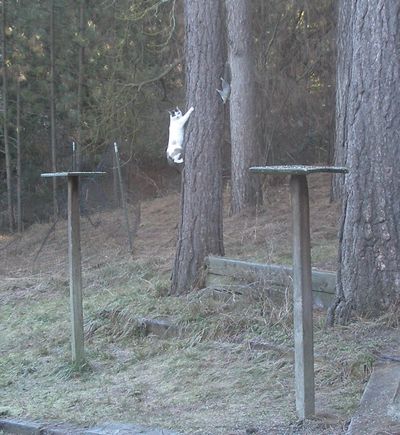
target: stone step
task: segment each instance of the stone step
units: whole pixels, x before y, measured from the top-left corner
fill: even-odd
[[[169,431],[164,429],[150,428],[135,424],[113,423],[107,423],[89,428],[84,428],[68,424],[59,424],[46,422],[30,421],[19,419],[0,419],[0,433],[6,433],[22,435],[69,435],[73,434],[88,435],[180,435],[176,432]]]
[[[390,434],[400,434],[400,363],[395,361],[388,361],[375,364],[373,371],[365,389],[358,409],[352,419],[346,435],[367,435]]]
[[[400,381],[397,386],[397,388],[392,401],[389,406],[388,410],[388,414],[392,419],[392,420],[396,421],[400,423]]]

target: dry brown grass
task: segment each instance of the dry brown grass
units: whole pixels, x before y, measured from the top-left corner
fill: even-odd
[[[372,323],[365,321],[327,331],[324,327],[324,312],[315,312],[315,335],[317,402],[318,417],[302,426],[296,422],[293,391],[292,315],[290,295],[280,304],[273,302],[260,290],[252,292],[250,298],[228,293],[223,299],[206,290],[179,297],[166,297],[174,251],[179,210],[179,195],[174,194],[142,203],[142,221],[135,244],[136,252],[133,258],[129,255],[121,211],[102,213],[92,218],[100,224],[94,228],[86,219],[82,218],[82,241],[87,370],[77,373],[69,363],[69,338],[66,223],[60,221],[33,265],[33,261],[50,225],[34,225],[20,238],[0,237],[0,365],[1,413],[12,416],[73,421],[84,424],[106,421],[130,421],[180,430],[185,433],[224,434],[228,433],[243,434],[256,428],[260,434],[300,433],[319,434],[342,433],[344,425],[356,406],[377,350],[388,348],[396,343],[398,331],[387,326],[395,326],[395,313],[388,319]],[[225,241],[227,256],[269,262],[291,262],[291,223],[288,186],[284,184],[268,188],[274,192],[257,215],[225,216]],[[313,265],[334,270],[338,213],[336,206],[329,203],[329,178],[316,176],[310,178]],[[183,338],[162,340],[143,336],[139,317],[168,318],[187,331]],[[268,346],[249,346],[253,342],[262,342]]]
[[[268,188],[264,206],[256,215],[244,214],[230,218],[226,210],[224,222],[224,233],[227,256],[274,262],[291,257],[291,221],[288,185],[284,184]],[[2,235],[0,239],[0,272],[2,276],[29,277],[47,273],[65,275],[65,268],[67,252],[67,230],[65,221],[60,220],[39,255],[35,263],[33,261],[51,225],[35,224],[26,231],[22,237],[16,236],[13,242],[11,236]],[[174,252],[179,211],[179,194],[171,194],[164,197],[146,201],[142,204],[142,216],[138,235],[135,241],[136,250],[134,260],[147,261],[156,261],[163,270],[169,270]],[[89,269],[99,267],[115,259],[130,261],[127,246],[127,241],[122,210],[115,210],[92,216],[92,220],[98,224],[95,228],[83,217],[81,223],[83,267]],[[335,248],[339,213],[336,205],[329,202],[329,176],[310,176],[311,219],[312,241],[315,267],[335,270]],[[225,203],[229,199],[225,194]],[[329,252],[324,252],[325,247]]]

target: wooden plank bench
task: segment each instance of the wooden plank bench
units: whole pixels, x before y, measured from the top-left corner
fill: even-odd
[[[268,286],[281,293],[288,286],[292,287],[293,273],[291,266],[282,265],[264,264],[214,256],[210,256],[206,258],[207,276],[206,282],[208,287],[228,287],[231,289],[236,289],[240,286],[242,292],[247,290],[245,284],[253,283],[259,286]],[[335,295],[336,277],[336,273],[333,272],[323,271],[312,269],[312,286],[314,306],[328,308]]]

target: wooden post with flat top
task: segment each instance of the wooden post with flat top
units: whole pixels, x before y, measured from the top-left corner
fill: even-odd
[[[294,328],[296,397],[296,409],[300,418],[305,418],[315,414],[314,373],[313,334],[313,312],[312,289],[311,261],[310,229],[308,188],[306,175],[291,175],[290,184],[293,219],[293,278]]]
[[[83,307],[82,302],[82,285],[81,262],[80,231],[80,213],[79,190],[79,176],[67,175],[68,183],[68,245],[69,265],[70,287],[71,330],[72,360],[77,366],[81,366],[85,360],[84,353]]]
[[[91,176],[103,174],[105,172],[63,172],[59,173],[45,173],[40,176],[49,178],[58,177],[66,177],[68,182],[68,244],[69,266],[70,290],[71,329],[72,363],[78,367],[82,367],[85,361],[84,346],[83,312],[82,295],[81,249],[80,246],[80,198],[79,180],[81,176]]]
[[[318,173],[347,173],[348,169],[341,167],[319,166],[268,166],[250,168],[250,172],[268,174],[283,174],[290,175],[290,184],[293,221],[293,285],[295,358],[295,374],[296,408],[299,419],[311,418],[315,413],[314,357],[313,344],[313,307],[312,284],[310,232],[309,201],[307,179],[307,174]]]

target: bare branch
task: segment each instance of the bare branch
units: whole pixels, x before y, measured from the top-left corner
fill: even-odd
[[[181,58],[180,58],[170,65],[161,73],[157,76],[153,78],[137,83],[133,83],[121,84],[120,85],[124,87],[137,87],[139,92],[140,91],[142,87],[148,84],[153,83],[159,80],[165,76],[171,71],[180,63],[181,63]]]

